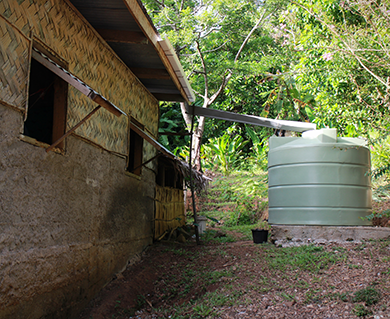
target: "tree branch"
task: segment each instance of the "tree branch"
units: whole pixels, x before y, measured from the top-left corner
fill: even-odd
[[[322,23],[344,44],[348,51],[358,62],[368,73],[381,83],[388,88],[389,88],[389,84],[384,81],[381,77],[377,75],[372,71],[371,71],[369,67],[365,65],[360,57],[355,53],[353,48],[351,48],[349,44],[343,39],[341,35],[337,32],[335,27],[330,25],[318,16],[316,15],[310,10],[304,6],[296,2],[292,2],[295,4],[305,10],[313,17],[318,21]]]
[[[207,100],[208,92],[208,81],[207,68],[204,59],[204,57],[200,49],[199,40],[199,39],[195,41],[196,47],[196,49],[200,58],[202,66],[204,73],[203,75],[205,83],[204,95],[206,98]]]
[[[210,50],[204,51],[204,53],[209,53],[217,51],[221,48],[226,45],[227,41],[225,42],[221,45],[214,49]]]
[[[219,88],[210,98],[207,105],[211,105],[218,97],[221,94],[228,83],[233,73],[232,69],[227,69],[224,74],[222,82]],[[252,29],[251,29],[242,43],[235,57],[234,62],[237,62],[245,46],[254,32],[260,25],[263,21],[265,17],[266,13],[266,11],[263,12],[263,13]],[[273,11],[268,15],[267,14],[267,18],[271,15]]]
[[[235,57],[234,62],[238,62],[237,61],[244,47],[247,43],[249,40],[249,39],[253,33],[259,26],[263,19],[265,15],[266,11],[264,11],[262,15],[259,19],[255,25],[250,31],[245,39],[241,45],[240,48],[237,53]]]

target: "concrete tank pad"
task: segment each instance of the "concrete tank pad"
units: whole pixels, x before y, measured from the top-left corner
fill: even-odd
[[[285,225],[272,225],[270,241],[274,243],[275,245],[284,247],[293,246],[305,245],[313,243],[316,244],[324,244],[332,242],[339,243],[353,242],[358,243],[369,240],[390,239],[390,228],[384,227],[356,226],[317,226]]]

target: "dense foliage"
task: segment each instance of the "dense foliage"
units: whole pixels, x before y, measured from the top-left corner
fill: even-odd
[[[197,95],[196,105],[235,112],[273,118],[315,122],[318,127],[335,127],[341,136],[363,137],[369,140],[373,158],[373,168],[377,176],[386,174],[390,165],[388,154],[389,147],[390,67],[390,5],[383,1],[357,0],[266,1],[236,0],[197,1],[185,0],[178,2],[171,0],[165,1],[147,0],[146,5],[151,16],[161,33],[169,38],[175,47],[190,81]],[[240,124],[207,119],[200,135],[207,155],[203,157],[213,163],[218,160],[218,150],[212,146],[219,142],[238,144],[237,135],[241,136],[240,142],[248,141],[230,167],[235,168],[239,157],[249,159],[266,151],[266,138],[273,134],[272,130],[259,127],[248,128]],[[183,132],[187,127],[183,120],[179,119],[180,109],[177,105],[164,106],[162,113],[164,128]],[[184,137],[164,137],[162,142],[171,149],[183,145]]]

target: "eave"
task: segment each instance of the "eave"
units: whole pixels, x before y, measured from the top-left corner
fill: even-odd
[[[185,101],[189,103],[196,100],[178,59],[168,40],[162,40],[141,2],[134,0],[68,0],[100,35],[115,52],[118,57],[123,61],[152,95],[159,101]]]

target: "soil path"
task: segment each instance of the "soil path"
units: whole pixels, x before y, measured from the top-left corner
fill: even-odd
[[[349,243],[344,245],[328,244],[300,250],[292,250],[300,248],[278,248],[271,244],[256,245],[249,241],[243,241],[197,245],[193,242],[182,244],[165,242],[153,245],[145,252],[140,261],[131,266],[104,288],[79,317],[83,319],[131,318],[329,318],[356,318],[364,315],[368,318],[390,318],[390,240],[373,242]],[[356,297],[361,291],[375,299],[372,303]],[[319,257],[324,259],[313,259]]]

